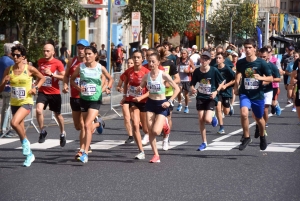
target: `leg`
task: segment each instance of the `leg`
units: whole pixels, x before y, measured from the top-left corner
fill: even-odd
[[[149,138],[150,144],[152,148],[154,155],[159,156],[156,144],[156,136],[160,135],[161,131],[163,127],[164,121],[166,117],[163,115],[159,115],[161,114],[155,115],[154,113],[148,112],[147,113],[148,125],[151,126],[151,132],[149,132]],[[151,124],[153,125],[150,125]]]
[[[90,108],[89,108],[87,112],[82,112],[83,116],[84,124],[85,135],[83,147],[86,154],[88,153],[89,148],[92,138],[92,123],[97,115],[98,115],[98,110]]]
[[[20,107],[13,116],[12,121],[11,119],[11,124],[12,128],[16,131],[19,136],[21,141],[22,141],[26,138],[27,138],[25,131],[24,125],[24,121],[25,117],[29,114],[30,110],[25,109],[24,107]]]
[[[248,117],[249,109],[247,107],[243,107],[240,109],[241,117],[241,123],[243,130],[244,136],[245,138],[249,138],[250,137],[249,128],[249,121]]]
[[[127,131],[128,135],[128,136],[132,136],[132,130],[130,117],[129,104],[123,104],[122,109],[124,120],[124,125]]]
[[[72,111],[72,115],[75,128],[78,131],[80,131],[79,139],[80,141],[80,149],[84,149],[83,142],[84,137],[85,139],[85,134],[83,118],[81,112],[79,111]]]
[[[140,127],[139,129],[140,117],[140,111],[136,106],[132,106],[131,108],[130,106],[130,112],[131,118],[133,122],[133,134],[135,141],[137,144],[139,151],[143,152],[143,148],[141,140]]]
[[[207,141],[206,136],[206,132],[205,123],[207,122],[206,120],[206,116],[208,115],[204,114],[208,111],[202,110],[198,110],[198,116],[199,124],[200,132],[202,139],[202,140],[205,144]],[[211,123],[211,118],[210,121]]]
[[[60,113],[54,112],[55,116],[55,117],[57,120],[59,124],[61,134],[62,133],[64,133],[64,119],[62,115]]]
[[[264,108],[264,113],[263,118],[266,124],[268,121],[268,116],[269,106],[267,103]]]
[[[36,118],[39,125],[40,130],[42,131],[44,128],[44,118],[43,113],[44,103],[37,103],[36,106]]]
[[[185,90],[184,90],[185,104],[186,107],[188,107],[189,101],[189,91]]]
[[[142,129],[145,134],[148,134],[149,132],[148,128],[147,119],[146,112],[140,112],[140,120],[142,124]]]
[[[220,108],[222,108],[222,104],[221,101],[218,101],[218,103],[216,109],[216,116],[218,120],[220,126],[223,126],[222,109]]]

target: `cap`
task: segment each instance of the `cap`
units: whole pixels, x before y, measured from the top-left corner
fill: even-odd
[[[238,54],[234,51],[231,52],[232,56],[238,56]]]
[[[89,43],[88,41],[84,39],[79,39],[81,40],[78,40],[76,45],[82,45],[86,47],[91,45]]]
[[[292,46],[289,46],[288,49],[290,50],[294,50],[296,49]]]
[[[16,45],[21,44],[19,41],[14,41],[13,44]]]
[[[193,49],[198,49],[197,45],[193,45],[192,48]]]
[[[211,54],[207,51],[204,52],[200,55],[202,56],[206,56],[210,58],[211,58]]]
[[[226,52],[231,53],[233,52],[231,51],[233,50],[229,49],[227,50],[226,51]]]
[[[119,43],[118,46],[119,47],[123,46],[123,44],[121,43]]]
[[[111,46],[115,46],[116,45],[112,42],[111,41]]]
[[[149,47],[148,44],[143,44],[141,47],[141,49],[147,49],[148,51]]]

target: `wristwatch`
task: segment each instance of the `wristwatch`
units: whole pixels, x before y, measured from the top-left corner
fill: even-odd
[[[53,73],[51,73],[50,77],[53,77]]]
[[[170,98],[168,101],[170,104],[170,106],[174,106],[173,102]]]
[[[38,86],[35,86],[36,91],[40,90],[39,89]]]

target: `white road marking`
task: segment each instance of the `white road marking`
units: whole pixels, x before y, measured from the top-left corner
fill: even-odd
[[[294,152],[299,146],[300,148],[300,143],[271,143],[272,144],[269,144],[266,150],[263,151],[265,152]]]
[[[40,149],[42,150],[51,148],[60,146],[60,142],[59,139],[46,139],[44,143],[35,143],[30,145],[30,148],[33,149]],[[69,143],[75,141],[73,140],[67,140],[66,143]],[[17,147],[19,148],[15,148],[18,149],[22,149],[22,147]]]
[[[6,139],[2,138],[1,140],[0,138],[0,145],[2,145],[10,143],[17,141],[21,141],[18,139]]]
[[[175,148],[175,147],[186,143],[189,141],[170,141],[169,148],[170,149]],[[162,149],[162,141],[157,141],[157,147],[158,149]],[[146,150],[151,150],[151,146],[149,145],[143,147],[145,151]]]
[[[228,151],[241,144],[239,143],[241,142],[214,142],[210,144],[209,144],[205,150],[205,151],[208,150],[223,150]]]
[[[105,141],[98,142],[90,145],[92,150],[105,150],[113,148],[122,144],[124,144],[125,141],[123,140],[103,140]]]

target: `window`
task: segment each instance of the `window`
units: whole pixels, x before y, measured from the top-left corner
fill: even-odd
[[[91,42],[95,41],[95,31],[97,28],[95,26],[95,18],[93,17],[89,17],[89,24],[88,28],[89,32],[88,34],[89,34],[88,38],[89,42]]]

